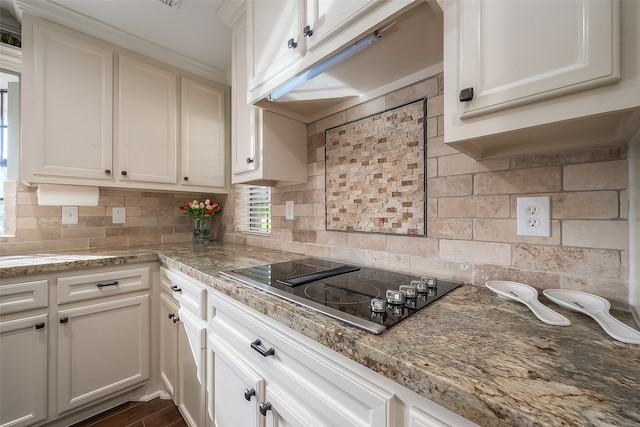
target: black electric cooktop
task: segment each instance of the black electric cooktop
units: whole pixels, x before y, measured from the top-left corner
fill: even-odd
[[[314,258],[256,266],[229,271],[220,272],[224,275],[317,311],[372,333],[378,334],[420,310],[460,285],[461,284],[431,277],[417,276]]]

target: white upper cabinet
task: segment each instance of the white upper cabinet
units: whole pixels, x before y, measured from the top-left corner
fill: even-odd
[[[177,175],[177,76],[172,72],[123,56],[119,56],[119,95],[118,116],[119,138],[118,142],[119,158],[119,179],[126,181],[135,181],[176,184]]]
[[[75,33],[44,22],[40,25],[34,26],[30,17],[25,16],[23,27],[24,46],[23,51],[22,96],[22,134],[21,179],[36,181],[72,178],[86,178],[98,182],[111,181],[112,149],[113,54],[103,46],[87,38],[77,37]]]
[[[225,86],[131,52],[54,23],[24,14],[23,27],[23,87],[20,179],[32,182],[176,191],[213,191],[220,194],[229,192],[229,88]]]
[[[237,184],[241,183],[261,185],[282,185],[296,183],[305,183],[307,179],[307,139],[306,126],[300,122],[253,106],[246,101],[247,87],[247,27],[243,16],[233,28],[232,43],[233,52],[232,88],[232,183]]]
[[[249,43],[251,47],[248,66],[249,86],[251,90],[265,83],[266,80],[284,71],[303,56],[305,52],[305,42],[302,36],[304,17],[304,4],[302,0],[291,0],[287,1],[273,0],[257,0],[247,2],[248,35]]]
[[[640,63],[639,46],[636,28],[640,18],[638,2],[620,2],[616,0],[536,1],[480,0],[452,1],[444,2],[445,53],[444,57],[445,87],[445,142],[474,157],[481,158],[565,149],[591,145],[623,142],[631,136],[639,124]]]
[[[181,184],[185,186],[194,186],[228,188],[227,181],[228,142],[226,116],[226,104],[228,97],[227,90],[208,85],[183,77],[181,87]]]
[[[347,26],[353,23],[363,14],[375,8],[380,6],[388,0],[354,0],[350,1],[336,0],[307,0],[305,28],[303,28],[303,34],[308,40],[308,50],[312,51],[319,46],[334,37]]]

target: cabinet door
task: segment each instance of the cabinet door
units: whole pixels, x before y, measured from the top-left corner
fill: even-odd
[[[270,78],[284,71],[303,56],[305,42],[302,36],[302,30],[304,18],[303,11],[303,0],[280,1],[276,0],[257,0],[247,2],[248,36],[249,68],[249,89],[252,90]],[[291,39],[293,44],[288,43]]]
[[[179,309],[178,348],[178,407],[189,427],[205,427],[206,354],[206,327],[203,321],[185,309]]]
[[[57,404],[58,414],[140,383],[149,378],[149,295],[128,298],[82,306],[58,311],[58,400]]]
[[[458,11],[459,53],[455,56],[460,59],[459,75],[447,78],[459,78],[459,89],[473,88],[473,99],[463,103],[461,118],[467,118],[616,82],[620,77],[620,36],[618,2],[614,0],[539,1],[517,1],[505,0],[479,1],[461,1],[457,3]],[[457,92],[448,96],[460,96]]]
[[[172,398],[174,402],[177,402],[177,373],[178,323],[179,319],[178,314],[178,305],[166,294],[161,295],[160,318],[160,376],[164,387],[167,392]]]
[[[21,178],[56,182],[45,177],[68,178],[87,178],[93,180],[111,180],[112,158],[112,139],[113,57],[112,52],[93,44],[90,38],[33,24],[33,43],[25,43],[23,75],[23,124],[22,165]]]
[[[225,91],[186,78],[182,78],[181,93],[181,174],[182,184],[223,188],[226,187],[226,162],[227,150],[225,106]]]
[[[331,420],[325,419],[301,404],[301,400],[286,393],[279,388],[266,384],[265,400],[259,403],[260,411],[264,413],[266,427],[303,427],[322,426],[341,425],[335,420]]]
[[[120,55],[119,60],[119,138],[118,143],[119,157],[119,170],[114,172],[121,181],[133,181],[176,184],[177,172],[177,78],[174,73]]]
[[[18,427],[32,425],[46,418],[47,368],[47,314],[0,322],[0,426]]]
[[[210,375],[212,382],[208,399],[208,404],[214,407],[213,413],[216,427],[232,427],[236,426],[251,427],[264,426],[264,418],[259,415],[258,402],[264,395],[264,380],[257,374],[243,361],[242,357],[231,351],[229,347],[219,339],[209,339],[208,358],[213,361],[212,365],[214,370]]]
[[[233,28],[232,43],[232,148],[232,175],[253,171],[259,168],[260,157],[256,156],[258,152],[255,128],[255,107],[247,102],[248,82],[247,53],[247,28],[245,19],[241,19],[238,25]]]
[[[339,0],[307,0],[307,6],[306,10],[307,16],[306,23],[314,33],[308,39],[308,49],[310,51],[334,37],[350,24],[356,23],[361,16],[369,11],[386,3],[386,0],[353,0],[349,1]]]

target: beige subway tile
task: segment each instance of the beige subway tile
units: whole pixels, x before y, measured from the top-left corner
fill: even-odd
[[[55,240],[60,239],[61,233],[61,227],[49,228],[38,228],[34,230],[18,230],[16,234],[16,241],[36,241]]]
[[[574,192],[551,194],[551,217],[558,219],[613,219],[618,217],[619,207],[617,191],[585,191],[581,192]]]
[[[367,249],[357,249],[346,247],[331,247],[331,259],[335,259],[335,260],[349,263],[353,263],[359,265],[366,265],[367,259]]]
[[[314,122],[311,123],[307,124],[307,128],[306,126],[307,131],[307,135],[310,136],[314,135],[319,132],[316,131],[316,123]]]
[[[465,218],[461,219],[455,218],[429,218],[427,225],[427,233],[429,237],[437,239],[446,239],[469,240],[473,239],[473,233],[472,220]]]
[[[282,250],[288,252],[300,254],[304,254],[306,249],[306,245],[304,242],[292,241],[282,241],[280,244],[280,250]]]
[[[573,221],[567,220],[563,221],[562,228],[563,237],[562,241],[563,245],[591,248],[629,250],[629,225],[627,221],[591,221],[577,220]]]
[[[433,218],[438,216],[438,199],[427,198],[426,207],[426,212],[427,218]]]
[[[165,244],[172,243],[180,243],[187,242],[191,241],[192,237],[192,233],[175,233],[175,232],[171,234],[165,234],[161,236],[161,243]]]
[[[292,240],[296,242],[309,243],[317,243],[317,232],[308,230],[292,230]]]
[[[433,276],[444,279],[458,281],[467,283],[471,283],[471,269],[468,263],[462,262],[454,262],[425,257],[413,256],[411,259],[411,273],[417,275]]]
[[[428,118],[435,117],[439,116],[444,114],[444,95],[437,95],[439,96],[432,97],[427,99],[427,111],[426,113]]]
[[[11,243],[3,243],[0,246],[0,255],[6,255],[24,253],[34,253],[43,251],[43,241],[32,241],[22,242],[13,240]]]
[[[356,105],[355,107],[349,108],[346,112],[346,121],[349,122],[361,119],[383,111],[385,110],[385,99],[383,96],[371,100],[361,104]]]
[[[125,206],[127,207],[132,206],[130,207],[154,206],[158,206],[158,197],[131,197],[127,196],[125,199]]]
[[[516,219],[473,219],[473,240],[486,241],[524,243],[554,245],[559,245],[561,242],[561,228],[560,221],[551,221],[551,237],[527,236],[521,236],[517,235],[517,226]]]
[[[324,176],[325,174],[325,162],[323,161],[320,161],[308,164],[308,177],[320,176]]]
[[[315,151],[314,162],[324,162],[325,160],[326,153],[325,152],[325,146],[323,145],[321,146],[316,148]]]
[[[372,250],[384,250],[386,247],[386,236],[384,235],[363,233],[348,233],[348,244],[350,248],[356,248]]]
[[[438,255],[438,240],[433,238],[405,236],[393,236],[389,235],[387,238],[386,251],[390,253],[396,253],[400,254],[424,257],[431,257],[436,258]]]
[[[409,273],[411,268],[411,255],[406,255],[384,251],[379,251],[371,250],[367,252],[366,266],[377,268],[385,270],[397,271]]]
[[[445,217],[472,218],[508,218],[510,215],[510,197],[506,196],[475,196],[461,197],[439,198],[437,208],[437,216],[441,218]]]
[[[110,207],[114,207],[124,206],[124,201],[125,197],[121,195],[117,196],[100,195],[99,197],[98,204],[101,206]]]
[[[600,277],[617,278],[621,276],[621,264],[619,250],[600,250],[574,247],[521,244],[513,244],[513,261],[512,265],[514,268],[571,274],[595,275]]]
[[[444,143],[444,137],[440,135],[440,136],[431,137],[427,139],[427,157],[432,158],[453,155],[458,155],[461,153],[455,149]]]
[[[18,204],[16,207],[16,215],[19,217],[60,217],[61,219],[62,211],[61,206],[46,206],[26,205],[22,205]]]
[[[324,132],[328,129],[341,125],[347,122],[346,117],[346,111],[342,111],[340,112],[317,121],[315,126],[316,128],[316,133]]]
[[[473,194],[473,180],[472,175],[457,175],[453,176],[430,178],[427,182],[427,197],[443,197],[468,196]]]
[[[19,217],[21,218],[17,218],[17,225],[18,229],[23,230],[35,230],[37,227],[37,222],[36,218],[32,217]]]
[[[69,239],[47,240],[42,242],[42,249],[46,251],[75,250],[74,249],[89,249],[89,239],[83,238],[77,238],[75,239]]]
[[[410,86],[401,89],[386,95],[385,98],[385,108],[388,109],[394,108],[426,97],[427,98],[438,96],[438,91],[437,80],[432,78],[422,81]]]
[[[605,190],[612,189],[617,190],[626,189],[628,186],[628,162],[624,160],[583,164],[571,165],[563,167],[563,175],[564,189],[569,191],[573,190],[577,191],[582,190]]]
[[[628,219],[629,217],[629,202],[630,204],[629,196],[629,191],[625,190],[620,192],[619,197],[619,212],[620,218],[624,219]]]
[[[28,192],[20,192],[16,193],[16,200],[18,204],[25,205],[37,205],[38,203],[37,197],[36,193]]]
[[[164,206],[166,207],[154,206],[149,207],[145,206],[142,209],[142,217],[162,216],[166,216],[181,215],[181,211],[176,207],[172,207]],[[107,214],[112,214],[112,209],[107,210]]]
[[[440,136],[444,136],[444,115],[442,116],[438,116],[438,135]]]
[[[562,280],[562,289],[573,290],[598,295],[608,300],[611,304],[612,308],[628,311],[629,307],[628,299],[629,295],[629,286],[627,281],[611,280],[601,280],[598,278],[591,275],[587,276],[565,276]]]
[[[470,241],[448,240],[442,240],[439,241],[440,247],[440,258],[444,260],[467,263],[474,263],[489,264],[509,266],[511,263],[511,245],[504,243],[495,243]]]
[[[104,206],[79,206],[78,209],[78,215],[79,217],[88,216],[105,216],[106,212],[106,211]],[[110,209],[109,212],[110,214]]]
[[[552,273],[523,270],[509,267],[499,266],[488,264],[473,265],[473,283],[477,285],[484,285],[486,281],[495,280],[510,281],[522,283],[532,286],[540,290],[551,288],[559,288],[561,283],[561,276],[556,273]]]
[[[438,117],[431,117],[426,120],[426,134],[427,140],[430,138],[434,138],[438,136],[438,126],[437,128]]]
[[[464,154],[454,154],[438,158],[438,175],[443,176],[476,173],[500,170],[508,169],[509,165],[509,159],[498,159],[479,161],[471,158]]]
[[[616,147],[594,147],[583,150],[571,151],[563,151],[555,153],[535,154],[511,157],[511,167],[515,169],[555,166],[563,166],[578,163],[589,163],[607,160],[619,160],[621,155],[620,149]]]
[[[148,245],[154,245],[159,244],[162,242],[160,234],[155,234],[151,235],[139,235],[129,236],[129,246]]]
[[[307,256],[327,259],[331,257],[331,247],[323,245],[315,244],[304,244],[304,254]]]
[[[334,231],[317,231],[317,243],[322,245],[331,246],[339,246],[346,247],[348,244],[348,233],[344,232]]]
[[[523,194],[553,192],[561,190],[561,170],[558,166],[549,168],[542,168],[479,173],[474,178],[474,193],[479,195],[490,194]]]
[[[90,238],[96,238],[105,236],[105,229],[100,227],[101,228],[88,227],[82,227],[78,228],[66,228],[62,229],[61,239],[67,239]]]

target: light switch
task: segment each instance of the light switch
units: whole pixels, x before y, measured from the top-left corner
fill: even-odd
[[[78,224],[78,207],[76,206],[62,206],[62,219],[61,223],[64,224]]]
[[[288,220],[293,220],[294,218],[294,201],[286,201],[285,204],[285,219]]]
[[[123,207],[113,207],[112,212],[112,222],[115,224],[124,224],[126,221],[126,209]]]

